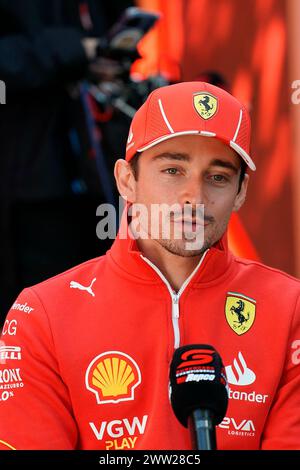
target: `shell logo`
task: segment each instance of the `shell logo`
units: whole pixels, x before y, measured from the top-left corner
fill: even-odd
[[[127,354],[117,351],[109,351],[96,356],[89,365],[86,371],[85,380],[87,389],[96,395],[97,404],[110,403],[116,403],[124,401],[134,400],[134,393],[135,389],[141,382],[141,372],[136,362]]]

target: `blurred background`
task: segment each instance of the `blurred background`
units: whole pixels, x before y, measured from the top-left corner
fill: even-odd
[[[0,79],[6,83],[6,104],[0,108],[0,233],[1,237],[0,290],[0,321],[3,322],[8,308],[23,287],[34,284],[86,260],[105,253],[112,241],[96,239],[96,207],[103,202],[118,204],[113,175],[114,161],[124,154],[129,125],[132,115],[154,88],[179,81],[204,80],[224,87],[246,105],[252,117],[252,155],[257,167],[256,173],[252,173],[247,200],[241,212],[232,218],[229,233],[230,247],[236,254],[257,260],[295,276],[300,277],[299,151],[300,143],[298,128],[300,120],[297,89],[300,85],[300,66],[298,21],[300,17],[300,2],[295,0],[123,0],[0,0]]]

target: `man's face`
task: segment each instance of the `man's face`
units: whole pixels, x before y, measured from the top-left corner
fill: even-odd
[[[164,221],[169,220],[171,228],[168,238],[164,238],[163,232],[159,230],[159,236],[154,237],[157,243],[170,252],[182,256],[195,256],[202,253],[221,238],[225,231],[232,211],[239,209],[245,199],[248,177],[246,176],[239,191],[239,180],[241,168],[241,159],[231,148],[214,138],[191,135],[174,137],[143,152],[139,159],[137,180],[132,179],[132,191],[127,199],[134,204],[141,204],[146,207],[149,215],[154,204],[166,204],[170,206],[176,205],[179,210],[164,217]],[[187,249],[187,241],[191,241],[191,234],[196,234],[204,223],[204,243],[193,245],[193,249]],[[147,220],[142,218],[141,224],[151,239],[151,226],[154,222],[152,217]],[[196,210],[199,204],[204,204],[204,216]],[[189,214],[184,216],[184,208],[190,208]],[[178,240],[178,229],[183,235]]]

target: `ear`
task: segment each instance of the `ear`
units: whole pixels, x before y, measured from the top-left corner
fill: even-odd
[[[114,174],[118,190],[120,194],[125,200],[129,202],[134,203],[136,199],[136,181],[133,174],[129,163],[123,159],[118,159],[115,164],[114,170]]]
[[[239,192],[236,196],[233,208],[233,211],[237,212],[242,206],[244,204],[246,197],[249,180],[249,175],[246,173],[243,180],[240,191]]]

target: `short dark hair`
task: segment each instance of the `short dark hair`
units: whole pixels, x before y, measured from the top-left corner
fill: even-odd
[[[242,183],[245,177],[245,176],[247,169],[247,163],[241,157],[241,169],[240,176],[239,180],[238,193],[240,192]]]
[[[132,172],[134,176],[135,180],[138,180],[138,169],[139,171],[138,165],[139,159],[141,155],[141,153],[140,152],[136,152],[129,162]]]
[[[139,166],[138,164],[141,154],[140,152],[136,152],[132,158],[129,162],[132,172],[134,176],[135,180],[138,180]],[[247,166],[246,162],[241,158],[240,157],[241,163],[241,170],[239,182],[238,193],[240,192],[242,183],[246,174]]]

